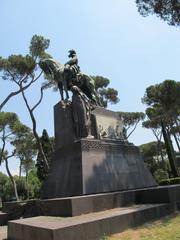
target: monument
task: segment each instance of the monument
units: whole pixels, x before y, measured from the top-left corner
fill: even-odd
[[[102,107],[98,93],[96,92],[93,79],[80,71],[77,56],[75,50],[70,50],[69,53],[70,60],[64,65],[50,58],[42,60],[39,64],[46,75],[51,75],[59,88],[61,96],[61,100],[54,108],[55,136],[55,151],[49,174],[42,190],[42,198],[50,198],[69,197],[79,195],[134,189],[155,186],[156,183],[141,158],[137,147],[127,141],[124,135],[122,120],[118,113],[106,109]],[[72,93],[72,99],[70,102],[68,93],[69,89]],[[64,101],[64,90],[66,94],[66,98]]]
[[[37,240],[41,239],[48,240],[99,240],[102,236],[118,233],[129,227],[134,227],[145,222],[165,216],[175,212],[179,206],[180,192],[180,185],[170,186],[158,186],[142,160],[138,148],[127,141],[123,129],[123,122],[118,113],[106,109],[101,106],[100,98],[95,90],[93,79],[85,74],[81,73],[75,51],[71,50],[69,55],[70,59],[64,66],[51,58],[42,60],[39,64],[46,75],[50,75],[52,79],[56,82],[59,88],[61,96],[61,101],[55,105],[54,109],[55,131],[55,153],[50,167],[50,171],[42,188],[42,194],[41,199],[30,201],[20,207],[19,217],[29,217],[27,218],[8,222],[8,239],[21,240]],[[7,203],[5,207],[11,209],[9,217],[12,217],[12,212],[16,214],[14,203]],[[72,91],[72,99],[70,100],[68,91]],[[66,95],[66,99],[64,99],[64,91]]]

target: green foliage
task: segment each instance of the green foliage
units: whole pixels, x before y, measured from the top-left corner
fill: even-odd
[[[163,179],[159,182],[159,185],[167,185],[180,184],[180,177],[175,177],[177,178]]]
[[[100,100],[104,107],[107,107],[108,103],[115,104],[119,102],[118,93],[118,91],[113,88],[107,88],[110,82],[110,80],[104,77],[100,76],[91,76],[95,82],[95,88],[97,92],[98,92],[100,96]]]
[[[34,77],[34,73],[36,70],[37,62],[36,64],[36,59],[38,58],[50,56],[45,51],[49,46],[50,41],[41,36],[35,35],[34,35],[31,40],[29,50],[30,48],[30,53],[24,56],[20,55],[22,54],[17,55],[13,54],[8,57],[7,59],[5,58],[0,57],[0,69],[3,73],[2,75],[2,79],[7,80],[13,81],[15,83],[19,85],[20,84],[25,83],[30,79]]]
[[[0,105],[0,111],[4,106],[11,98],[20,93],[31,86],[31,85],[39,79],[40,75],[38,68],[38,60],[41,58],[47,57],[51,56],[44,51],[49,47],[49,40],[44,38],[44,37],[36,35],[34,35],[31,40],[30,46],[29,48],[30,52],[24,56],[20,54],[17,55],[15,54],[10,55],[8,58],[4,58],[0,57],[0,65],[1,79],[10,81],[14,83],[18,88],[18,89],[10,93]]]
[[[148,107],[146,110],[147,120],[143,124],[144,127],[152,129],[152,130],[155,135],[157,139],[163,135],[170,164],[172,173],[173,173],[174,177],[178,175],[178,171],[175,165],[175,159],[173,147],[170,136],[172,132],[177,141],[177,145],[179,148],[178,141],[178,132],[173,133],[173,130],[179,128],[180,105],[180,83],[173,80],[166,80],[159,84],[153,85],[147,88],[144,96],[142,100]]]
[[[16,149],[16,153],[15,156],[20,160],[21,168],[26,174],[27,176],[28,174],[28,173],[35,165],[34,158],[36,157],[37,153],[37,148],[35,139],[33,134],[29,128],[28,131],[24,134],[18,137],[20,138],[16,139],[12,142],[11,142]]]
[[[41,183],[40,182],[37,176],[36,170],[35,169],[31,171],[30,172],[28,178],[28,185],[25,177],[22,177],[14,176],[17,186],[17,189],[19,197],[22,200],[26,200],[28,197],[32,199],[37,198],[39,198],[40,194]],[[10,201],[15,200],[14,195],[14,191],[12,183],[7,175],[4,174],[0,172],[0,198],[2,198],[2,201]]]
[[[100,76],[90,76],[94,79],[95,83],[95,89],[97,90],[102,88],[106,88],[110,83],[110,80],[107,78]]]
[[[40,138],[41,142],[43,149],[43,150],[45,154],[49,164],[51,163],[52,157],[54,150],[54,138],[49,138],[47,131],[44,128],[41,139]],[[48,174],[43,160],[41,155],[39,151],[37,158],[37,164],[36,162],[37,171],[37,175],[40,180],[40,181],[44,181]]]
[[[34,35],[31,40],[30,45],[30,53],[33,58],[36,57],[34,58],[40,57],[38,58],[44,57],[45,53],[45,50],[49,47],[50,41],[49,39],[45,39],[44,37],[36,35]]]
[[[180,1],[178,0],[136,0],[136,5],[137,3],[138,10],[142,16],[146,16],[145,17],[151,14],[154,14],[161,18],[161,19],[165,21],[170,25],[179,26],[180,24],[180,13],[179,15],[180,9]]]
[[[168,178],[169,177],[167,172],[162,169],[158,168],[160,169],[157,169],[154,173],[154,177],[155,179],[158,183],[162,181],[162,179]]]
[[[1,197],[3,201],[5,197],[4,191],[5,193],[5,185],[8,180],[8,176],[0,172],[0,199]]]
[[[162,142],[157,142],[153,141],[155,142],[151,142],[144,144],[140,145],[140,151],[143,159],[148,168],[151,172],[152,174],[158,182],[162,179],[169,176],[168,175],[167,170],[166,171],[164,170],[168,168],[167,167],[167,160],[165,159],[166,153],[165,144]],[[165,164],[165,169],[164,169],[163,168],[163,164]],[[165,162],[162,162],[163,161]]]
[[[29,197],[32,199],[39,198],[40,196],[41,183],[37,175],[37,170],[34,168],[35,169],[31,170],[28,176],[28,183],[29,193]]]
[[[178,114],[180,109],[180,93],[179,95],[180,89],[180,82],[177,82],[173,80],[165,80],[165,81],[159,84],[153,85],[147,88],[145,94],[143,98],[143,103],[145,103],[149,106],[153,107],[154,110],[159,110],[159,113],[163,113],[165,111],[169,114]]]
[[[127,138],[133,133],[136,128],[137,124],[141,121],[144,120],[145,116],[146,115],[142,112],[119,112],[119,114],[123,121],[125,130],[126,132],[126,136]]]
[[[9,177],[4,174],[0,173],[0,182],[1,188],[0,197],[1,197],[3,201],[8,201],[15,200],[14,195],[14,189],[12,183],[9,178]],[[25,199],[27,195],[26,184],[25,186],[25,181],[24,179],[20,179],[16,176],[14,177],[17,185],[18,196],[19,195],[21,199]]]
[[[108,240],[108,236],[105,235],[101,237],[100,240]]]
[[[28,131],[29,133],[29,128],[20,122],[18,117],[17,114],[10,112],[0,112],[0,139],[3,143],[4,141],[4,149],[1,149],[0,156],[0,164],[4,159],[4,157],[8,154],[3,154],[8,151],[6,150],[5,149],[5,144],[10,143],[11,143],[16,140],[14,139],[20,138],[24,135],[26,135]]]

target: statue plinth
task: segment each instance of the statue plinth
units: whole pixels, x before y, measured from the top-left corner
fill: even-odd
[[[101,108],[96,108],[91,115],[91,124],[90,135],[86,138],[77,139],[74,133],[74,124],[72,114],[72,106],[70,105],[64,106],[59,103],[55,106],[55,139],[56,149],[48,177],[43,187],[42,198],[50,198],[67,197],[85,194],[99,193],[113,191],[133,189],[155,186],[156,184],[152,176],[146,167],[140,156],[139,148],[125,141],[123,137],[123,124],[117,113]]]

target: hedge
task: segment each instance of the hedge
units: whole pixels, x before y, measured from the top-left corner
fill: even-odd
[[[180,184],[180,177],[175,177],[177,178],[164,179],[159,182],[159,185],[167,185]]]

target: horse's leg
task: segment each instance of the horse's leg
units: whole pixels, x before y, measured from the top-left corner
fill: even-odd
[[[58,83],[58,88],[60,93],[61,99],[63,102],[64,100],[63,88],[62,83]]]
[[[67,85],[67,81],[65,77],[65,73],[63,77],[63,83],[64,89],[66,96],[66,100],[70,99],[69,98],[68,89]]]
[[[69,97],[68,90],[65,91],[66,95],[66,98],[68,101]]]

